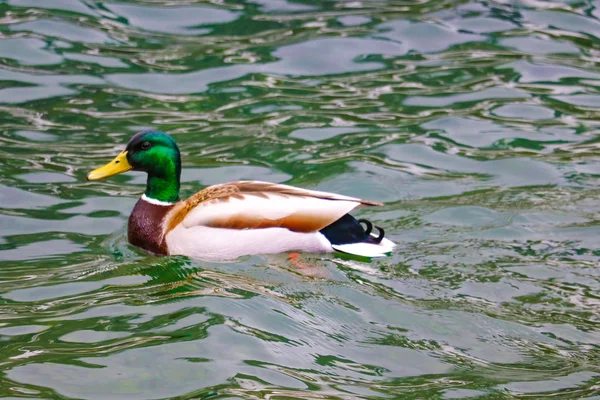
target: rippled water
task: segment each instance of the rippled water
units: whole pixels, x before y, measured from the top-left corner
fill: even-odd
[[[9,0],[0,2],[0,127],[0,397],[5,398],[118,399],[209,398],[445,398],[600,398],[600,162],[597,133],[600,102],[600,8],[597,1],[442,1],[394,2],[261,0],[108,2],[67,0]],[[212,264],[181,257],[151,257],[126,243],[125,222],[144,185],[144,175],[132,173],[99,182],[86,182],[85,173],[115,156],[135,131],[151,127],[172,133],[184,151],[184,196],[207,185],[238,179],[261,179],[385,201],[387,207],[360,212],[383,227],[399,245],[393,257],[368,263],[320,254],[304,254],[300,271],[283,255],[245,258],[230,264]]]

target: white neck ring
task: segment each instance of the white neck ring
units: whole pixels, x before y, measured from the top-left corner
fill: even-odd
[[[170,206],[174,204],[175,203],[161,201],[147,197],[145,193],[141,196],[141,199],[151,204],[161,206]]]

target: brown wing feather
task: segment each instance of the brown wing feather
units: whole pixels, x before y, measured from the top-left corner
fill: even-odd
[[[283,218],[273,220],[261,218],[254,218],[243,215],[235,215],[227,218],[217,219],[206,225],[212,227],[234,229],[257,229],[277,227],[284,227],[292,231],[305,233],[318,231],[331,223],[329,216],[310,214],[296,213]]]
[[[229,187],[235,192],[246,194],[264,195],[264,193],[276,193],[282,195],[299,196],[312,197],[331,200],[346,200],[351,199],[348,197],[324,192],[312,191],[285,185],[276,184],[272,183],[255,181],[239,181],[211,187],[204,190],[206,190],[220,186]],[[364,205],[377,206],[383,206],[383,204],[379,202],[352,198],[354,200]],[[213,195],[220,197],[224,194],[222,193],[215,194]],[[203,191],[196,194],[200,195]],[[191,197],[190,200],[197,195]]]
[[[234,185],[228,184],[223,184],[208,187],[199,191],[186,200],[178,203],[168,216],[166,225],[165,234],[169,232],[182,222],[186,215],[199,204],[203,202],[214,201],[227,201],[227,197],[240,191]]]
[[[167,219],[165,234],[181,223],[189,212],[202,203],[227,201],[231,198],[241,198],[245,195],[257,196],[267,198],[266,192],[285,196],[311,197],[334,201],[351,200],[365,206],[382,206],[383,204],[378,202],[351,198],[323,192],[310,191],[289,186],[257,181],[239,181],[208,187],[198,192],[186,200],[179,203],[170,213]],[[280,219],[268,220],[261,218],[254,218],[244,215],[236,215],[212,221],[209,226],[222,228],[237,229],[255,229],[273,227],[285,227],[293,231],[302,232],[311,232],[321,229],[332,222],[327,215],[295,213]]]

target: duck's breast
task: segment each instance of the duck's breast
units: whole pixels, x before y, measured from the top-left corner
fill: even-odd
[[[166,241],[164,240],[163,229],[163,221],[168,212],[173,208],[173,204],[164,203],[162,204],[154,204],[142,197],[137,202],[129,218],[128,229],[128,239],[130,243],[136,246],[152,253],[164,255],[169,254]]]

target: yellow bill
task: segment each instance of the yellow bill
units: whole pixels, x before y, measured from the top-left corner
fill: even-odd
[[[87,180],[100,180],[121,173],[131,170],[132,168],[127,159],[127,151],[123,151],[110,162],[105,165],[94,170],[87,174]]]

